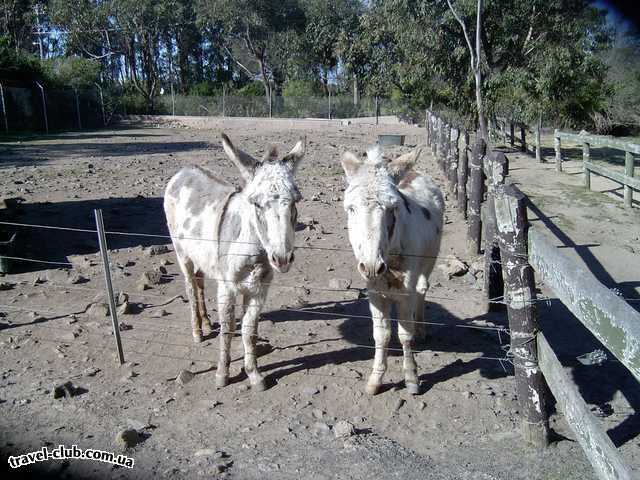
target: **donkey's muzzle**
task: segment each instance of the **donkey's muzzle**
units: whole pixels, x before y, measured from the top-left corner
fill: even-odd
[[[386,273],[388,267],[386,263],[380,257],[375,263],[361,262],[358,263],[358,270],[363,277],[368,280],[377,277]]]
[[[279,255],[274,253],[271,254],[270,259],[270,263],[278,272],[282,273],[286,273],[289,269],[294,259],[294,252],[292,251],[283,255]]]

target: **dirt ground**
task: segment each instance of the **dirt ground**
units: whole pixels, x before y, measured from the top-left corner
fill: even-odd
[[[108,235],[115,289],[129,296],[120,319],[126,364],[118,366],[110,318],[106,315],[104,286],[95,233],[17,228],[20,256],[63,264],[18,263],[16,272],[0,278],[0,359],[0,448],[5,469],[7,457],[61,444],[122,452],[115,436],[126,427],[137,431],[139,443],[124,452],[136,462],[132,470],[89,461],[51,461],[20,469],[23,474],[69,478],[280,478],[579,479],[595,478],[591,468],[560,412],[552,413],[553,443],[543,452],[532,451],[520,442],[518,411],[511,366],[505,359],[508,336],[495,330],[507,322],[502,314],[485,315],[478,271],[450,278],[436,267],[427,298],[428,339],[417,356],[422,387],[421,395],[411,397],[403,388],[401,356],[392,350],[384,392],[372,398],[363,393],[373,354],[373,339],[366,297],[348,242],[342,202],[344,183],[339,157],[346,148],[361,154],[379,133],[406,133],[408,145],[387,150],[396,155],[424,142],[422,129],[412,126],[300,122],[287,128],[249,119],[225,123],[218,121],[195,128],[170,128],[165,124],[62,134],[0,143],[0,189],[5,197],[21,198],[12,221],[94,230],[93,209],[102,209],[107,230],[136,235]],[[183,165],[201,165],[234,182],[238,175],[219,145],[221,127],[241,148],[258,155],[271,143],[290,149],[301,135],[307,136],[308,153],[296,177],[304,199],[299,206],[296,261],[290,273],[276,276],[260,324],[260,365],[270,387],[264,392],[251,391],[241,372],[242,347],[239,338],[233,340],[232,384],[222,389],[214,388],[217,337],[197,345],[192,342],[187,305],[182,301],[183,285],[172,249],[164,253],[153,245],[170,245],[162,210],[163,189],[170,177]],[[625,458],[639,472],[640,462],[637,384],[619,372],[621,366],[610,361],[599,367],[582,367],[567,363]],[[455,256],[473,265],[465,250],[466,225],[447,198],[447,217],[439,264]],[[575,322],[564,328],[547,312],[546,322],[561,332],[554,347],[572,357],[595,349],[585,333],[577,343]],[[442,184],[443,179],[428,151],[424,152],[418,166]],[[54,398],[55,386],[71,381],[76,389],[72,397]],[[354,425],[355,433],[338,439],[333,427],[343,420]],[[175,381],[182,369],[196,374],[188,383]],[[207,293],[209,309],[216,317],[211,287]],[[159,270],[165,269],[159,284],[153,281]]]

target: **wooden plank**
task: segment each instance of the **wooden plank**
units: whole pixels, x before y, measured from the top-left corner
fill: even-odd
[[[558,133],[561,139],[572,141],[579,145],[584,143],[588,143],[593,147],[605,147],[617,149],[636,154],[640,154],[640,144],[635,144],[630,142],[626,142],[612,137],[593,135],[584,135],[568,133],[559,131]]]
[[[640,314],[622,299],[599,282],[590,271],[565,255],[538,230],[531,228],[529,232],[529,261],[541,278],[553,291],[569,310],[589,329],[599,341],[629,369],[636,379],[640,380]]]
[[[581,446],[594,469],[598,478],[604,480],[632,480],[631,471],[626,465],[610,439],[602,429],[597,420],[591,413],[587,405],[581,396],[577,387],[567,374],[543,334],[538,332],[537,343],[539,365],[549,386],[578,442]]]
[[[626,176],[625,174],[621,173],[602,167],[591,162],[584,162],[584,167],[590,171],[602,176],[606,177],[619,183],[623,185],[626,185],[636,190],[640,190],[640,179]]]

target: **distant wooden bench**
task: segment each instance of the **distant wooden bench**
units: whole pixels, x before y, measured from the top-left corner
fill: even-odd
[[[624,186],[624,205],[632,208],[633,200],[633,190],[640,191],[640,179],[635,178],[634,155],[640,155],[640,145],[606,136],[589,135],[568,133],[555,130],[554,135],[554,141],[556,168],[558,172],[562,172],[562,160],[561,147],[563,139],[582,145],[583,153],[584,186],[590,190],[592,173],[608,178]],[[593,163],[590,160],[590,147],[604,147],[625,151],[625,170],[623,174]]]

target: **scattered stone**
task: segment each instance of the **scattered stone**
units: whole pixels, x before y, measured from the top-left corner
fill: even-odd
[[[152,318],[159,318],[170,315],[168,314],[170,313],[165,310],[165,309],[161,309],[153,312],[151,315]]]
[[[183,386],[191,381],[195,376],[195,374],[188,370],[184,369],[180,371],[180,372],[176,378],[176,383]]]
[[[85,376],[93,377],[94,376],[101,371],[99,368],[94,367],[90,367],[86,369],[83,372]]]
[[[131,314],[133,311],[132,304],[127,301],[126,301],[120,305],[117,309],[117,314],[122,315]]]
[[[14,283],[8,282],[0,282],[0,291],[4,291],[13,289],[15,285]]]
[[[195,457],[209,457],[212,459],[221,459],[225,457],[225,456],[224,452],[209,448],[205,448],[207,449],[201,449],[196,451],[194,454]]]
[[[140,280],[137,285],[137,289],[140,291],[143,291],[148,290],[152,288],[146,281]]]
[[[44,283],[47,281],[46,277],[41,274],[35,274],[33,278],[33,282],[32,282],[34,286]]]
[[[72,325],[78,322],[76,315],[71,315],[67,320],[67,324]]]
[[[393,405],[393,411],[399,411],[405,403],[405,400],[401,398],[396,398]]]
[[[315,387],[305,387],[302,391],[303,394],[307,396],[311,396],[315,395],[319,393],[319,389]]]
[[[465,398],[470,399],[474,396],[473,392],[469,391],[464,391],[462,395],[463,395]]]
[[[351,284],[351,280],[338,278],[332,278],[329,282],[329,288],[339,290],[345,290],[350,288]]]
[[[596,365],[597,366],[604,364],[607,360],[607,355],[602,349],[597,349],[593,351],[582,355],[577,357],[577,360],[582,364],[588,366]]]
[[[323,417],[325,412],[323,410],[319,409],[314,409],[312,412],[313,417],[319,420],[321,420]]]
[[[78,393],[78,389],[72,384],[73,383],[69,381],[63,384],[55,386],[53,390],[53,399],[65,398],[69,398],[74,396]]]
[[[69,274],[66,280],[67,284],[80,284],[88,282],[89,280],[81,274],[73,272]]]
[[[420,401],[418,404],[418,406],[419,410],[423,410],[425,409],[427,405],[424,401]]]
[[[132,330],[133,328],[133,326],[129,324],[123,323],[125,322],[120,322],[119,325],[119,330],[121,331],[125,331]]]
[[[80,332],[77,330],[72,330],[74,331],[70,331],[62,333],[60,339],[66,341],[72,341],[76,339],[79,335]]]
[[[138,433],[135,429],[126,429],[117,433],[115,440],[116,446],[123,450],[127,449],[132,448],[137,445],[140,441],[140,437]]]
[[[465,263],[457,257],[454,256],[446,261],[445,263],[439,265],[438,268],[450,279],[454,276],[460,276],[465,274],[469,269],[466,263]]]
[[[87,311],[88,315],[101,318],[102,317],[109,317],[109,308],[107,304],[103,302],[93,302]]]
[[[159,285],[162,281],[162,273],[158,270],[148,270],[142,274],[138,282],[138,284],[146,283],[148,285]]]
[[[149,248],[145,250],[145,255],[149,257],[150,257],[167,253],[170,251],[167,245],[154,245],[149,247]]]
[[[355,434],[355,430],[354,425],[347,421],[342,420],[336,423],[333,428],[334,434],[336,438],[344,438],[349,437]]]
[[[323,422],[315,422],[313,425],[312,429],[315,433],[322,434],[328,434],[330,431],[330,427],[327,423]]]

